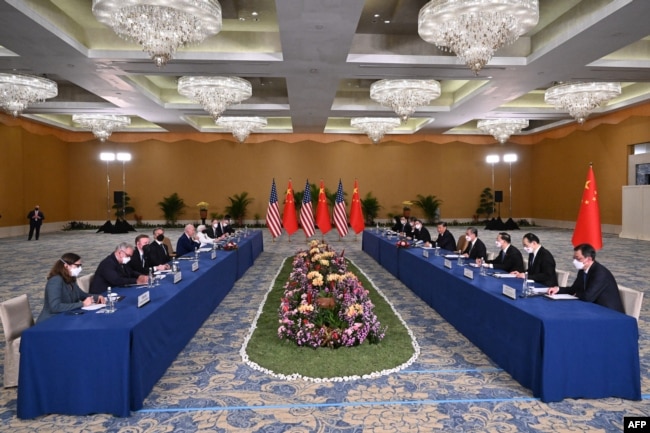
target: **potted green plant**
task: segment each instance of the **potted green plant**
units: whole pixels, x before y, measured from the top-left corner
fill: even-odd
[[[167,225],[175,225],[180,215],[184,213],[184,209],[186,206],[183,199],[179,197],[178,193],[174,193],[167,197],[163,197],[162,201],[157,203],[162,211]]]
[[[247,207],[252,203],[254,199],[249,197],[247,192],[243,192],[240,194],[236,194],[228,198],[230,205],[226,207],[225,212],[231,216],[235,220],[236,220],[239,226],[243,225],[243,221],[246,215],[247,211]]]
[[[434,195],[423,196],[418,194],[417,196],[417,200],[412,201],[412,204],[420,208],[423,212],[429,224],[434,224],[438,217],[438,213],[440,205],[443,202]]]
[[[366,225],[374,225],[374,220],[377,216],[381,206],[379,203],[377,198],[372,195],[372,192],[367,192],[366,197],[360,200],[365,220]]]
[[[476,214],[479,216],[485,214],[488,220],[494,212],[495,207],[494,204],[494,198],[490,187],[487,187],[481,192],[479,206],[476,210]]]

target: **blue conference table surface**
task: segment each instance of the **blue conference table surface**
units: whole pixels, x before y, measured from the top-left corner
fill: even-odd
[[[213,261],[209,252],[201,252],[199,262],[199,270],[192,272],[192,260],[179,260],[182,280],[174,285],[172,274],[167,275],[158,286],[152,288],[142,287],[115,288],[114,292],[124,296],[113,315],[87,311],[79,315],[62,313],[32,327],[22,333],[17,409],[17,417],[27,419],[50,413],[81,415],[96,413],[109,413],[118,416],[129,416],[131,410],[141,409],[144,400],[155,384],[209,316],[232,288],[236,280],[248,269],[263,250],[261,231],[254,231],[240,241],[238,250],[218,252]],[[140,308],[136,307],[138,295],[150,291],[150,302]]]
[[[516,288],[522,284],[522,279],[502,279],[491,276],[481,276],[478,269],[472,267],[473,280],[464,276],[465,266],[458,266],[456,260],[451,260],[452,269],[444,267],[445,258],[432,253],[425,257],[421,248],[397,249],[395,239],[389,240],[366,230],[363,237],[363,249],[383,265],[386,260],[395,259],[390,265],[400,280],[516,380],[545,402],[559,401],[565,398],[595,398],[618,397],[633,400],[641,400],[640,372],[637,321],[632,317],[598,305],[578,300],[551,300],[541,296],[512,299],[502,295],[503,284]],[[385,253],[391,246],[395,254]]]

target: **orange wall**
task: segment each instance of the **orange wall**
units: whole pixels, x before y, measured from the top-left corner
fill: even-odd
[[[98,158],[100,151],[130,151],[134,160],[125,164],[126,189],[136,210],[146,221],[163,219],[156,202],[175,191],[189,204],[183,219],[198,220],[197,202],[206,201],[211,204],[209,212],[223,213],[228,196],[246,191],[254,198],[247,219],[257,214],[264,219],[272,178],[276,179],[281,202],[288,180],[292,177],[295,190],[303,190],[306,177],[314,184],[323,178],[329,191],[335,191],[340,177],[350,200],[354,178],[358,179],[362,196],[371,190],[382,206],[380,217],[400,212],[402,201],[416,198],[417,194],[433,194],[443,201],[441,210],[443,219],[470,219],[477,208],[481,190],[491,185],[491,166],[485,163],[486,154],[516,152],[520,159],[512,165],[513,217],[575,221],[589,162],[593,162],[598,184],[602,223],[621,225],[621,187],[627,180],[627,159],[630,144],[650,142],[650,128],[648,107],[630,112],[597,118],[581,126],[574,124],[536,135],[512,137],[521,144],[495,145],[488,137],[448,136],[388,136],[377,146],[360,136],[341,136],[256,135],[241,145],[229,136],[214,134],[192,134],[184,136],[145,134],[114,134],[112,142],[100,143],[86,133],[71,133],[25,121],[0,118],[0,147],[3,157],[0,163],[0,227],[26,224],[25,214],[36,203],[40,204],[49,222],[105,220],[107,215],[106,164]],[[500,215],[509,217],[509,164],[495,164],[495,189],[505,191]],[[122,190],[122,163],[114,162],[108,165],[111,205],[114,190]]]

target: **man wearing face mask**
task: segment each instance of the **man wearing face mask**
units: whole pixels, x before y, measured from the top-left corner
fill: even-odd
[[[466,231],[465,237],[467,242],[467,246],[463,252],[462,255],[472,260],[485,260],[486,256],[486,247],[484,243],[478,237],[478,230],[474,227],[469,227]]]
[[[614,277],[610,271],[600,263],[595,261],[596,253],[595,249],[589,244],[580,244],[574,248],[574,258],[573,262],[578,272],[575,280],[570,287],[550,287],[547,292],[550,296],[557,293],[564,294],[571,294],[586,302],[593,302],[602,306],[624,313],[624,308],[620,296],[618,287]]]
[[[211,226],[207,227],[205,232],[207,236],[213,239],[219,239],[224,236],[219,236],[217,232],[221,232],[223,235],[223,231],[220,227],[220,224],[217,218],[213,218],[211,221]]]
[[[511,238],[509,234],[501,231],[497,236],[495,244],[500,250],[500,251],[496,258],[492,260],[487,260],[484,265],[490,268],[499,269],[508,272],[518,271],[519,272],[524,272],[523,258],[521,252],[511,244]]]
[[[415,241],[422,241],[424,244],[424,246],[431,246],[431,237],[430,233],[426,227],[424,227],[421,221],[417,219],[414,219],[413,226],[414,228],[412,234],[412,239]]]
[[[145,248],[145,259],[150,266],[163,266],[167,269],[170,269],[168,263],[171,259],[170,255],[174,252],[171,249],[171,243],[168,238],[165,237],[163,227],[156,227],[153,231],[153,241],[148,244]]]
[[[139,284],[147,284],[148,280],[148,276],[137,272],[127,265],[131,259],[134,251],[133,246],[125,242],[118,244],[114,252],[101,261],[96,270],[90,286],[89,292],[92,294],[100,294],[107,290],[108,287],[118,287]]]
[[[538,237],[532,233],[528,233],[523,236],[522,242],[524,250],[528,253],[528,263],[527,278],[549,287],[558,286],[555,260],[550,252],[541,245]],[[518,278],[526,278],[526,273],[516,271],[512,273]]]
[[[40,206],[36,204],[35,208],[28,213],[27,218],[29,219],[30,227],[28,236],[28,240],[32,240],[33,235],[35,234],[35,239],[37,240],[39,239],[40,231],[41,226],[44,219],[44,214],[40,210]]]

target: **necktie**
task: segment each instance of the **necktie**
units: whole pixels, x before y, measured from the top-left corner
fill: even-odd
[[[531,269],[534,261],[534,257],[535,257],[534,253],[531,253],[529,254],[528,269]]]
[[[142,251],[140,251],[141,259],[142,263],[142,267],[145,268],[145,259],[144,252]]]
[[[501,250],[500,255],[500,259],[502,263],[503,263],[505,256],[505,254],[503,250]]]
[[[163,251],[165,254],[166,255],[167,255],[167,251],[165,245],[162,243],[160,243],[161,248],[162,246]]]

